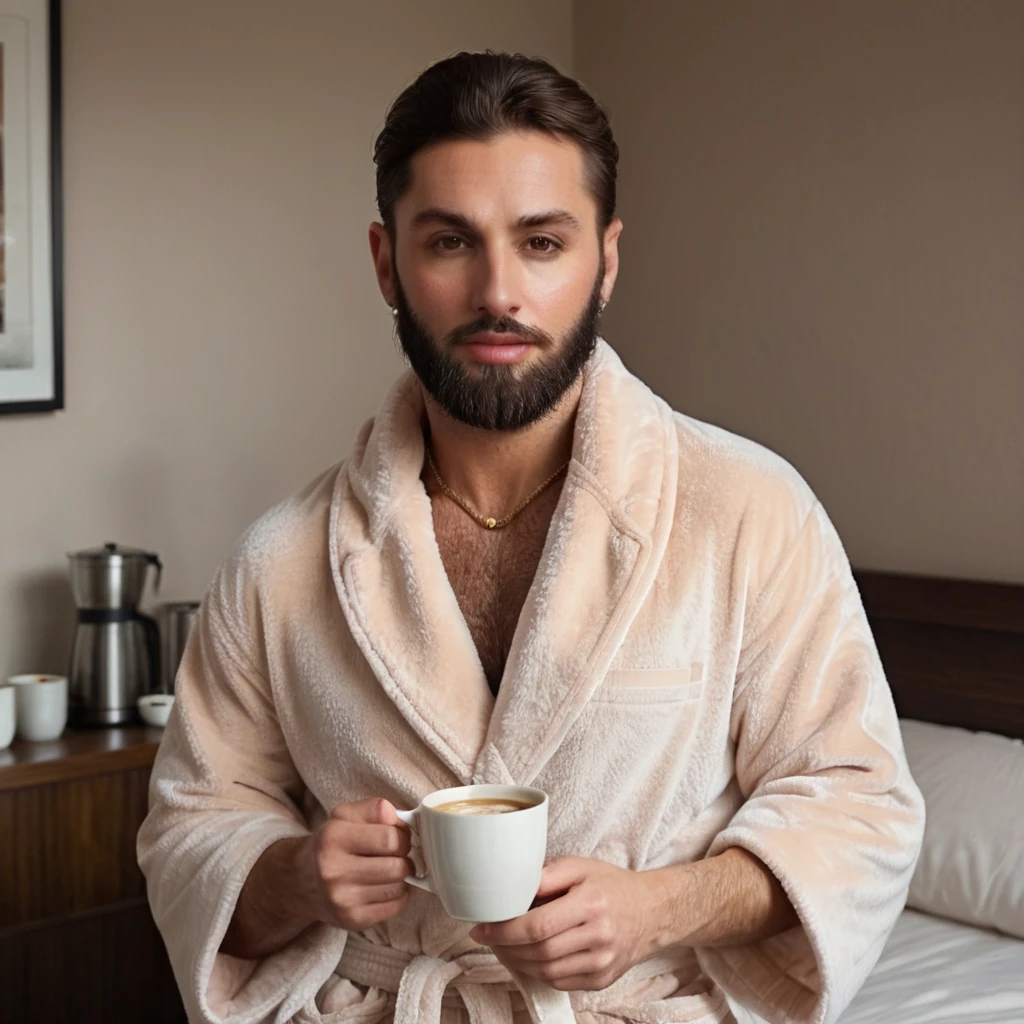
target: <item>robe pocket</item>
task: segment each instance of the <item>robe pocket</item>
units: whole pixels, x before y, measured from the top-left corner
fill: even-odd
[[[601,703],[632,704],[672,704],[698,699],[703,690],[703,666],[699,663],[693,663],[689,667],[665,669],[643,669],[611,670],[607,673],[604,681],[594,694],[592,700]]]

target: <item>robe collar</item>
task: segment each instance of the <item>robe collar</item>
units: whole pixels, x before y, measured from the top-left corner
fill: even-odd
[[[586,367],[574,431],[572,455],[536,573],[519,618],[497,698],[492,697],[479,656],[444,569],[433,528],[431,504],[421,479],[424,456],[422,390],[411,370],[398,379],[378,415],[364,426],[337,482],[332,504],[330,547],[335,587],[353,636],[395,707],[453,774],[452,785],[480,782],[527,784],[534,780],[600,683],[654,579],[673,523],[678,469],[677,437],[669,407],[627,370],[612,349],[601,340]]]

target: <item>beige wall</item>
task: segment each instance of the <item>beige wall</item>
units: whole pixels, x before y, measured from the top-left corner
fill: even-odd
[[[1014,0],[915,0],[634,3],[604,0],[539,0],[514,4],[233,0],[77,0],[65,5],[66,412],[0,420],[0,673],[63,668],[73,618],[64,552],[110,540],[154,548],[166,560],[165,598],[197,597],[248,521],[342,455],[400,365],[365,251],[365,227],[373,215],[371,144],[388,102],[428,61],[460,47],[500,46],[544,54],[578,73],[610,105],[622,150],[623,273],[607,318],[609,336],[629,362],[680,408],[764,441],[796,463],[823,499],[861,565],[1024,581],[1024,123],[1022,117],[1024,6]]]
[[[357,426],[372,411],[400,366],[390,335],[390,318],[374,284],[365,231],[374,214],[371,147],[388,103],[427,63],[459,48],[505,47],[545,55],[568,69],[571,59],[571,0],[533,0],[514,3],[303,0],[286,4],[264,0],[75,0],[64,5],[66,318],[67,410],[59,414],[0,418],[0,673],[64,669],[73,618],[64,553],[110,540],[151,548],[165,559],[165,598],[199,597],[246,523],[346,453]]]
[[[853,560],[863,566],[1024,582],[1024,15],[1020,0],[773,0],[660,2],[580,1],[575,5],[575,71],[610,105],[622,155],[623,270],[607,315],[608,335],[632,365],[680,409],[748,435],[780,451],[804,473],[835,519]]]

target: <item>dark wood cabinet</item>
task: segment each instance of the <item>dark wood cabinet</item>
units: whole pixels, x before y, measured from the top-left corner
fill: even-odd
[[[16,743],[0,754],[0,993],[0,1021],[15,1024],[181,1024],[185,1016],[162,941],[149,912],[143,877],[136,863],[135,838],[146,812],[149,775],[161,732],[143,728],[67,731],[59,741],[46,744]]]

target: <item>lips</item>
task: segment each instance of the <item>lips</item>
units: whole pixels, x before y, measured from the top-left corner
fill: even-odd
[[[533,346],[531,342],[525,341],[519,335],[508,333],[501,334],[488,332],[474,335],[461,346],[472,359],[477,362],[491,364],[512,364],[520,362],[526,357]]]

